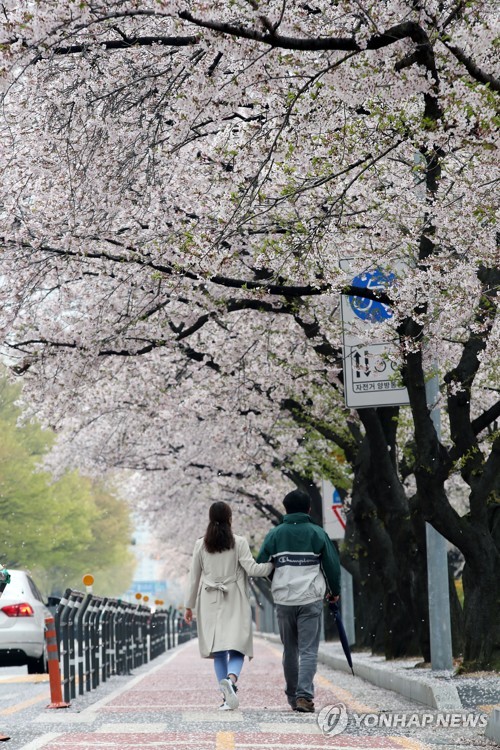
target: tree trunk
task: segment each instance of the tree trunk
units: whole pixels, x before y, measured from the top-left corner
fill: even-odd
[[[370,447],[370,494],[378,514],[391,541],[392,553],[397,565],[396,592],[393,592],[387,606],[397,608],[401,616],[394,615],[399,631],[401,620],[406,623],[406,642],[398,647],[391,657],[420,654],[425,658],[428,654],[428,604],[427,599],[425,534],[415,532],[419,522],[415,507],[410,508],[410,503],[399,476],[396,458],[396,440],[398,408],[388,407],[379,409],[365,409],[359,412]]]
[[[355,619],[355,646],[356,650],[370,649],[375,654],[384,654],[384,636],[385,626],[382,614],[383,589],[373,561],[369,555],[366,547],[362,540],[350,509],[346,515],[346,533],[344,542],[341,547],[341,564],[352,575],[353,583],[353,595]],[[334,637],[338,637],[336,628],[333,622]]]
[[[493,544],[491,539],[484,535],[484,543],[477,550],[477,554],[467,556],[463,572],[465,637],[464,666],[468,670],[485,669],[500,670],[500,556],[498,548]]]
[[[295,470],[287,470],[285,473],[296,486],[300,490],[308,494],[311,500],[311,517],[314,522],[323,527],[322,497],[320,489],[314,481],[308,477],[304,476]]]
[[[352,493],[351,509],[362,541],[368,552],[370,563],[365,580],[361,579],[360,583],[364,590],[371,585],[371,579],[382,587],[381,614],[384,625],[384,652],[387,659],[398,658],[419,653],[419,620],[414,614],[410,593],[411,589],[405,567],[395,555],[393,541],[386,526],[379,517],[377,505],[373,500],[374,496],[373,466],[371,458],[370,442],[367,435],[363,440],[355,467],[355,476]],[[395,547],[409,546],[410,541],[403,530]],[[395,537],[397,532],[395,527],[392,532]]]
[[[450,504],[444,486],[453,466],[450,454],[440,443],[429,413],[425,393],[425,382],[420,351],[407,356],[405,379],[411,400],[417,450],[415,469],[418,503],[423,516],[440,533],[460,549],[466,561],[464,569],[464,665],[466,669],[489,669],[497,657],[498,637],[494,635],[498,628],[499,612],[499,594],[498,571],[500,567],[500,554],[492,534],[492,526],[487,512],[488,504],[495,496],[500,458],[500,446],[495,440],[489,458],[485,461],[482,452],[474,445],[466,454],[465,449],[475,440],[471,427],[469,404],[463,397],[448,400],[449,412],[455,447],[459,458],[463,456],[462,476],[471,488],[469,516],[460,517]],[[463,434],[468,441],[462,445]]]

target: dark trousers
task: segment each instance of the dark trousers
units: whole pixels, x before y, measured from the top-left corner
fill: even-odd
[[[276,608],[280,635],[283,646],[283,667],[286,685],[285,691],[290,705],[294,705],[297,698],[302,697],[312,700],[314,696],[313,678],[316,672],[321,625],[321,617],[323,604],[321,600],[309,604],[292,606],[277,604]]]

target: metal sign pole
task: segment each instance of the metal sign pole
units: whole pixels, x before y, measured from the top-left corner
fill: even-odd
[[[432,670],[453,670],[448,569],[447,544],[446,539],[426,521],[427,566],[431,663]],[[439,394],[439,386],[437,372],[432,377],[426,384],[427,401],[431,411],[431,418],[435,427],[438,439],[441,440],[441,428],[439,408],[435,407]]]
[[[343,567],[341,567],[341,597],[340,602],[342,617],[349,645],[354,645],[356,641],[355,632],[354,600],[353,595],[353,579],[351,574]]]

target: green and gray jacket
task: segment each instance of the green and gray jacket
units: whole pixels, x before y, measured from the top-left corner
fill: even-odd
[[[312,522],[310,516],[305,513],[294,513],[283,516],[283,523],[273,529],[266,535],[257,559],[258,563],[271,561],[276,565],[272,581],[272,592],[275,603],[289,605],[301,605],[310,603],[324,598],[327,586],[331,595],[338,595],[340,591],[340,566],[337,552],[333,544],[323,529]]]

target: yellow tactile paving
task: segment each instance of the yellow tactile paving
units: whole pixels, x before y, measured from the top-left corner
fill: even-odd
[[[234,750],[235,746],[235,737],[233,732],[218,732],[216,736],[216,750]]]
[[[416,740],[408,739],[410,738],[392,736],[387,738],[394,742],[399,746],[408,750],[430,750],[428,745]]]

